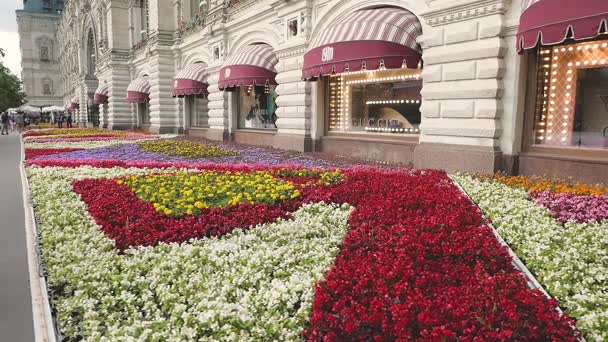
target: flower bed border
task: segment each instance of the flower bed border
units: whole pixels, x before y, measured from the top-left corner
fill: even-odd
[[[25,169],[26,165],[25,160],[25,143],[23,139],[20,139],[21,157],[19,169],[22,183],[22,196],[24,208],[25,220],[25,224],[28,270],[30,289],[34,335],[36,341],[43,341],[54,342],[62,340],[60,336],[56,317],[52,312],[53,310],[46,279],[46,272],[44,266],[44,262],[40,248],[40,237],[38,231],[38,226],[32,200],[29,181]]]

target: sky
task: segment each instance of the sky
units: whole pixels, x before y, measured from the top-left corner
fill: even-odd
[[[23,0],[0,0],[0,48],[5,49],[6,55],[4,58],[0,57],[5,66],[7,66],[13,73],[19,77],[21,77],[21,59],[19,47],[19,39],[17,31],[17,24],[15,10],[23,8]]]

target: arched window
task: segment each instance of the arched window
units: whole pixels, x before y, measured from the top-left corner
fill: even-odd
[[[141,0],[141,22],[142,28],[141,33],[143,38],[146,38],[149,30],[149,5],[148,0]]]
[[[52,52],[53,42],[47,37],[42,37],[37,40],[37,44],[39,53],[39,57],[40,61],[45,62],[49,62],[53,59]]]
[[[93,76],[95,72],[96,61],[96,57],[95,42],[94,35],[92,29],[89,32],[87,40],[87,51],[86,49],[87,57],[86,55],[87,61],[87,75],[89,76]]]

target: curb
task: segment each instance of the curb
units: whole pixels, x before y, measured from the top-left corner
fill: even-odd
[[[47,286],[45,278],[41,268],[41,258],[39,254],[39,250],[37,230],[35,222],[35,216],[29,189],[29,184],[25,170],[25,151],[23,139],[19,135],[21,150],[20,170],[22,185],[22,192],[25,215],[25,223],[26,239],[28,270],[32,303],[32,309],[34,333],[36,342],[55,342],[57,341],[51,312]]]

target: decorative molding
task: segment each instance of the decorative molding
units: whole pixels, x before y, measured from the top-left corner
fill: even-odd
[[[441,26],[457,22],[469,20],[497,14],[502,14],[506,13],[512,0],[482,0],[466,4],[436,10],[432,10],[421,14],[422,18],[424,18],[427,24],[434,27]]]

